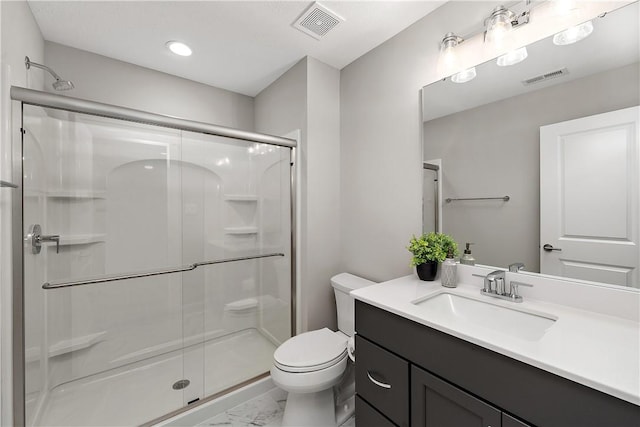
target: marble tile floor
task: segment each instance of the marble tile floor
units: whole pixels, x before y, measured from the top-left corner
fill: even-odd
[[[277,388],[275,388],[267,392],[211,418],[197,425],[197,427],[222,426],[245,427],[253,427],[257,426],[266,427],[280,427],[286,402],[287,393]],[[355,427],[355,419],[353,416],[340,426],[342,427]]]

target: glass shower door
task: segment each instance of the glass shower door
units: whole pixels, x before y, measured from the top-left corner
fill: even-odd
[[[24,257],[26,418],[28,425],[64,426],[93,425],[137,425],[183,407],[185,391],[172,385],[184,378],[183,347],[182,279],[180,273],[83,284],[79,282],[182,266],[182,238],[180,132],[156,127],[25,105],[23,119]]]
[[[196,399],[196,390],[202,396],[214,395],[269,372],[275,347],[291,336],[290,223],[290,149],[217,136],[182,132],[183,212],[183,263],[216,260],[232,260],[227,262],[200,267],[183,275],[183,288],[185,337],[199,337],[199,343],[190,345],[185,354],[185,372],[203,370],[203,376],[187,395],[187,399]]]

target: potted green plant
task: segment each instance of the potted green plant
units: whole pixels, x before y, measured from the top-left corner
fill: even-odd
[[[421,280],[429,281],[433,281],[437,274],[438,265],[445,260],[449,251],[455,256],[459,255],[457,244],[451,236],[441,233],[431,232],[423,234],[419,237],[413,236],[407,249],[413,254],[411,265],[416,267],[417,274]]]

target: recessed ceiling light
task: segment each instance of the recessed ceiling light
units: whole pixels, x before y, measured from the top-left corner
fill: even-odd
[[[166,45],[169,50],[175,54],[182,56],[189,56],[193,53],[192,52],[191,48],[185,44],[181,42],[175,41],[170,41],[166,43]]]

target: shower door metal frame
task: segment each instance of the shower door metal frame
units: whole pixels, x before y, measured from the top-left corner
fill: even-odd
[[[297,288],[296,265],[296,240],[297,236],[296,221],[296,154],[297,140],[242,130],[137,110],[133,109],[14,86],[10,86],[10,100],[20,102],[20,139],[12,145],[13,188],[12,197],[12,322],[12,414],[14,426],[24,426],[26,422],[25,399],[25,368],[24,263],[23,178],[24,104],[73,112],[162,127],[283,147],[290,149],[290,213],[291,217],[290,252],[290,295],[291,337],[296,335],[296,308]],[[183,407],[168,414],[163,414],[152,422],[157,422],[186,411],[268,375],[266,373],[211,396],[204,396],[196,404]]]
[[[440,166],[427,162],[423,162],[423,174],[425,170],[430,170],[436,173],[436,177],[434,183],[434,232],[440,232],[440,220],[439,216],[440,202],[439,186],[440,178]],[[423,190],[423,219],[424,217],[424,212],[425,208],[424,201],[424,187]],[[424,184],[424,176],[423,178],[423,186]],[[424,229],[424,223],[423,225],[423,231]]]

